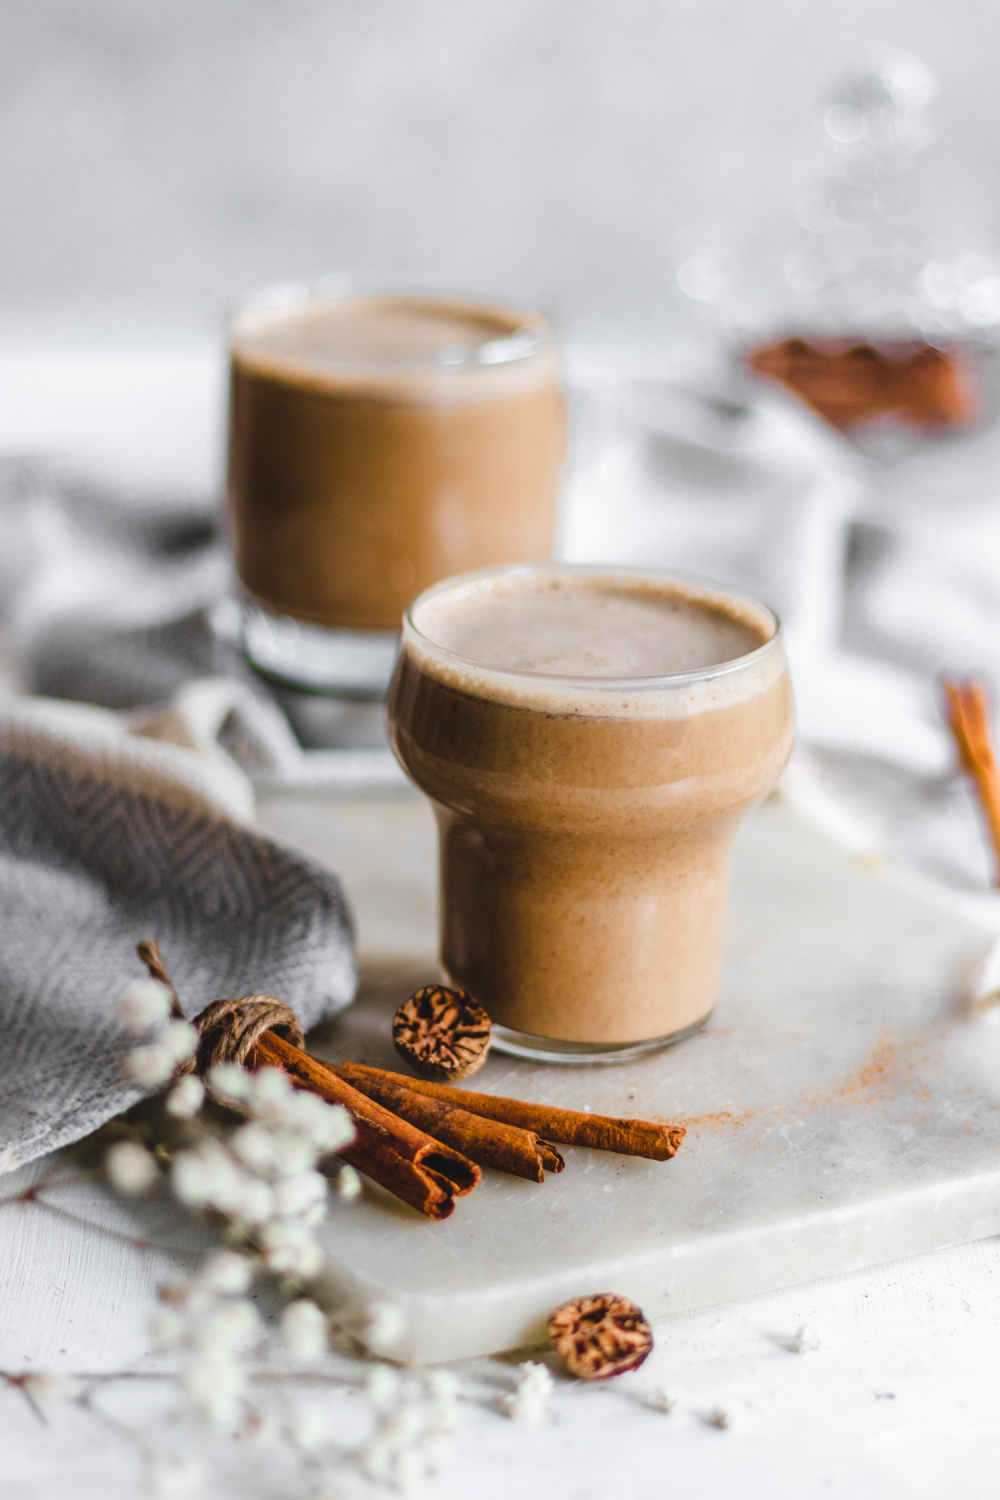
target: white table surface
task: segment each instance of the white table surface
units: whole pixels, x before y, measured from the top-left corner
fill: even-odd
[[[782,1500],[786,1497],[937,1497],[950,1490],[968,1500],[996,1496],[1000,1469],[1000,1300],[1000,1241],[991,1239],[743,1301],[657,1325],[655,1352],[640,1372],[598,1389],[559,1380],[549,1418],[537,1425],[514,1424],[496,1410],[496,1397],[513,1384],[513,1361],[505,1358],[461,1366],[461,1422],[437,1472],[417,1491],[447,1500],[606,1500],[729,1500]],[[0,1491],[7,1500],[114,1500],[153,1493],[145,1456],[183,1448],[205,1456],[207,1496],[283,1500],[321,1494],[346,1500],[377,1492],[344,1460],[330,1479],[283,1445],[259,1449],[189,1424],[167,1358],[149,1354],[146,1327],[159,1283],[180,1263],[168,1246],[197,1249],[200,1232],[166,1208],[155,1223],[90,1181],[51,1188],[42,1201],[18,1202],[18,1195],[49,1163],[0,1180],[0,1372]],[[375,938],[390,917],[396,952],[380,955],[405,971],[427,947],[430,831],[425,810],[416,801],[397,803],[400,826],[394,910],[388,913],[376,850],[353,870],[351,893],[359,912],[362,965],[371,979]],[[52,445],[77,392],[115,428],[105,396],[117,384],[135,405],[139,364],[115,360],[102,399],[86,360],[77,354],[59,366],[57,399],[46,359],[0,361],[0,374],[17,401],[0,428],[0,448]],[[320,1380],[294,1376],[278,1351],[265,1355],[254,1393],[279,1413],[290,1401],[319,1403],[344,1453],[363,1442],[370,1417],[358,1388],[364,1362],[332,1355]],[[176,357],[169,372],[149,361],[149,388],[188,390],[200,367],[204,399],[194,402],[195,469],[210,468],[213,425],[204,413],[216,387],[208,363]],[[287,801],[261,810],[264,826],[337,856],[315,804]],[[27,1374],[59,1376],[64,1383],[35,1409],[15,1380]],[[786,1346],[803,1322],[815,1326],[822,1340],[814,1353],[794,1354]],[[669,1416],[650,1408],[647,1393],[663,1384],[680,1396]],[[720,1402],[738,1412],[736,1425],[720,1431],[706,1419]]]

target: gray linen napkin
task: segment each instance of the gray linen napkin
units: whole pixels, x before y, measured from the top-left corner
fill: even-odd
[[[123,1079],[122,1062],[130,1044],[119,1023],[118,1001],[126,982],[143,974],[134,946],[143,937],[158,941],[189,1018],[212,999],[265,990],[293,1005],[305,1029],[349,1003],[356,985],[350,913],[336,875],[234,820],[242,810],[241,773],[196,751],[130,734],[120,715],[80,705],[17,697],[0,704],[0,1172],[83,1136],[139,1098],[143,1090]]]

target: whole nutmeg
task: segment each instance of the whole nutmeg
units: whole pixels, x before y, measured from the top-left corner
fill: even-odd
[[[606,1293],[577,1298],[562,1305],[551,1314],[548,1323],[548,1334],[570,1373],[583,1381],[606,1379],[639,1368],[653,1348],[652,1329],[639,1308],[631,1301],[615,1294]]]
[[[392,1035],[396,1049],[417,1071],[429,1078],[452,1081],[468,1077],[483,1065],[489,1049],[492,1025],[486,1011],[466,992],[437,985],[420,988],[399,1008],[393,1020]]]

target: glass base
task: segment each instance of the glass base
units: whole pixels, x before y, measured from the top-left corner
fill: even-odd
[[[593,1044],[540,1037],[493,1024],[491,1047],[502,1053],[539,1062],[579,1065],[604,1065],[625,1063],[674,1045],[696,1034],[708,1022],[711,1011],[694,1023],[673,1033],[652,1039],[622,1044],[604,1043]]]
[[[395,663],[400,637],[394,632],[334,630],[273,614],[244,599],[241,603],[241,640],[248,659],[261,673],[281,683],[313,693],[373,700],[385,697]]]

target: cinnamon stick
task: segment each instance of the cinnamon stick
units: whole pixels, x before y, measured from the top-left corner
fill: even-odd
[[[945,680],[942,684],[948,700],[948,721],[958,749],[961,767],[973,781],[988,828],[996,863],[995,885],[1000,887],[1000,779],[990,723],[989,705],[985,685],[975,679],[964,682]]]
[[[477,1164],[537,1182],[543,1182],[545,1171],[557,1173],[564,1169],[564,1159],[555,1148],[532,1131],[475,1114],[448,1101],[432,1097],[412,1089],[407,1081],[351,1064],[336,1065],[324,1063],[324,1067],[370,1098],[435,1138],[452,1146]]]
[[[353,1143],[338,1152],[338,1156],[432,1219],[441,1220],[454,1212],[454,1198],[471,1192],[482,1178],[479,1167],[457,1151],[396,1116],[356,1090],[302,1050],[269,1030],[258,1039],[253,1054],[253,1063],[282,1069],[299,1085],[348,1110],[358,1132]]]
[[[684,1127],[639,1119],[610,1117],[454,1088],[446,1085],[412,1078],[360,1064],[350,1064],[352,1081],[364,1075],[375,1080],[387,1080],[406,1089],[455,1106],[467,1112],[524,1129],[547,1141],[583,1146],[662,1161],[672,1159],[686,1134]]]

